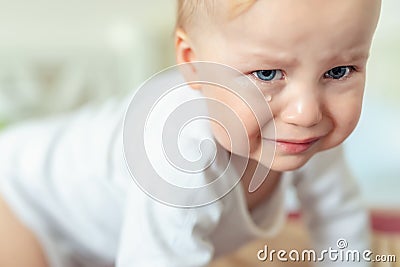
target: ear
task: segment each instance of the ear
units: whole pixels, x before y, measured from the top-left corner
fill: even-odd
[[[196,61],[196,54],[192,43],[189,37],[183,29],[178,28],[175,32],[175,44],[176,62],[179,64],[184,64],[181,69],[184,77],[187,82],[198,80],[197,77],[197,73],[196,69],[194,65],[190,64]],[[191,84],[190,86],[194,89],[200,89],[200,84]]]
[[[183,29],[179,28],[178,28],[175,33],[175,44],[176,60],[178,64],[187,63],[189,63],[196,60],[194,49],[192,45],[191,41],[186,33]]]

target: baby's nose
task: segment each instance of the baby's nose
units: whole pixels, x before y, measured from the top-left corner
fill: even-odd
[[[295,96],[289,101],[287,103],[281,112],[281,118],[284,122],[295,125],[305,127],[311,127],[319,123],[322,119],[321,104],[318,96],[312,93],[303,94]]]

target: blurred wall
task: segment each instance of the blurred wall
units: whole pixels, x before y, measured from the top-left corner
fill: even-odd
[[[347,157],[356,176],[359,180],[367,203],[372,206],[400,207],[400,88],[400,81],[398,73],[400,69],[400,18],[399,14],[400,6],[400,0],[383,0],[381,17],[372,47],[368,68],[367,82],[363,110],[358,127],[346,143]]]
[[[122,94],[131,91],[152,74],[173,63],[172,48],[175,2],[171,0],[150,0],[146,1],[132,0],[84,0],[56,1],[48,0],[26,1],[21,0],[11,1],[0,0],[0,124],[32,116],[71,109],[87,101],[103,100],[111,95]]]

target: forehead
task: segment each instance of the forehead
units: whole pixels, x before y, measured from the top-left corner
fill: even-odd
[[[317,0],[258,0],[246,10],[231,20],[225,20],[217,26],[220,36],[226,39],[232,45],[247,45],[250,43],[254,46],[258,45],[260,49],[264,49],[266,45],[271,49],[275,47],[280,50],[288,49],[292,50],[294,46],[306,48],[315,49],[316,45],[322,46],[331,45],[336,43],[337,47],[354,47],[355,45],[369,47],[376,24],[379,12],[379,1],[375,0],[337,0],[333,1]],[[237,42],[238,38],[244,42]]]

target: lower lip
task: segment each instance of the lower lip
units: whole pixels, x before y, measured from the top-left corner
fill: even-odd
[[[319,139],[306,143],[294,143],[278,141],[275,141],[277,150],[290,154],[297,154],[305,152],[310,149],[312,145],[316,143]],[[267,141],[271,141],[273,140],[269,140]]]

